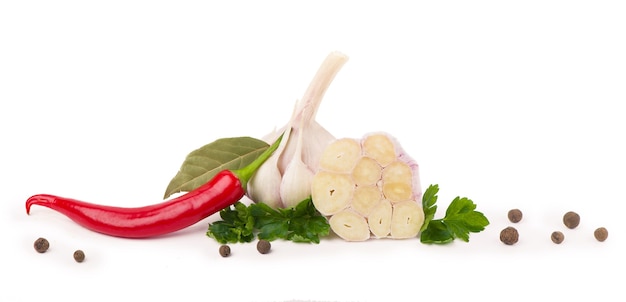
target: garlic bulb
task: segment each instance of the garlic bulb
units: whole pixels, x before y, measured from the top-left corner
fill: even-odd
[[[372,238],[389,238],[400,239],[417,237],[426,217],[421,203],[422,195],[418,164],[402,148],[397,140],[389,134],[384,132],[366,134],[362,139],[342,138],[334,141],[328,145],[321,157],[319,170],[315,173],[312,182],[312,201],[316,209],[322,214],[328,217],[331,230],[346,241],[362,241]]]
[[[337,52],[332,52],[324,60],[303,96],[296,104],[291,118],[286,125],[266,135],[263,140],[269,143],[275,141],[278,136],[284,133],[283,138],[278,148],[270,158],[257,171],[248,184],[248,197],[255,202],[263,202],[274,208],[285,207],[290,207],[309,197],[311,193],[311,182],[314,174],[318,168],[320,157],[324,148],[336,138],[315,120],[317,110],[325,93],[335,76],[348,59],[347,55]]]

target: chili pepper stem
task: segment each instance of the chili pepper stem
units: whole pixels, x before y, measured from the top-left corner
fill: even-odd
[[[245,192],[247,184],[250,179],[258,169],[273,153],[279,146],[283,136],[282,133],[276,140],[273,144],[260,155],[250,164],[240,169],[230,171],[237,176],[241,182]]]

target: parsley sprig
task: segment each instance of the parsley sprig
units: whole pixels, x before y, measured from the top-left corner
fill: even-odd
[[[278,239],[283,239],[296,242],[319,243],[320,238],[329,234],[330,228],[327,219],[316,210],[310,198],[302,201],[294,207],[274,209],[263,203],[254,203],[247,206],[240,202],[220,211],[220,216],[222,220],[209,224],[207,235],[222,244],[253,241],[257,235],[259,239],[271,241]]]
[[[476,233],[482,231],[489,223],[488,219],[480,212],[475,210],[477,205],[473,201],[465,197],[457,197],[451,202],[446,211],[444,218],[440,219],[433,219],[435,215],[437,208],[436,204],[439,187],[436,185],[430,185],[423,195],[422,202],[425,218],[421,231],[420,239],[422,243],[430,243],[443,244],[448,243],[458,238],[466,242],[469,242],[469,233],[472,232]]]

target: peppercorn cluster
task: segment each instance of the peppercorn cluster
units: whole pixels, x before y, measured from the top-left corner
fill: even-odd
[[[519,232],[514,226],[508,226],[500,231],[500,241],[507,245],[513,245],[519,241]],[[573,211],[567,211],[562,218],[562,222],[567,229],[576,229],[580,223],[580,215]],[[508,211],[507,216],[510,222],[514,223],[518,223],[523,219],[523,214],[521,210],[516,208]],[[608,230],[604,227],[598,227],[593,234],[596,240],[603,243],[608,237]],[[550,238],[553,243],[560,244],[565,241],[565,234],[561,231],[556,230],[551,233]]]
[[[50,243],[46,238],[40,237],[40,238],[36,239],[33,245],[35,250],[39,253],[45,253],[50,247]],[[81,250],[77,250],[73,253],[73,257],[76,262],[80,263],[84,261],[85,259],[85,253]]]
[[[270,252],[271,248],[271,242],[267,240],[259,240],[257,243],[256,247],[257,251],[261,254],[266,254]],[[231,253],[231,249],[229,245],[224,244],[219,247],[219,254],[223,257],[229,257]]]

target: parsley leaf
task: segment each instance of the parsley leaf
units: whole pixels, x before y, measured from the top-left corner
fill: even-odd
[[[254,231],[254,217],[250,215],[246,207],[243,203],[237,202],[231,207],[226,208],[220,211],[220,216],[222,220],[210,224],[206,235],[213,238],[217,241],[222,244],[238,242],[251,242],[254,238],[253,229]]]
[[[452,242],[456,237],[468,243],[470,231],[476,233],[484,230],[489,223],[488,219],[480,212],[476,211],[476,204],[471,200],[465,197],[457,197],[451,202],[446,211],[444,218],[433,220],[437,207],[435,204],[437,199],[438,185],[431,185],[425,192],[423,196],[422,203],[425,215],[425,220],[420,237],[421,243],[436,243],[440,244]]]
[[[421,233],[420,238],[422,243],[436,243],[440,244],[452,242],[454,239],[454,237],[442,220],[431,220],[427,228]]]
[[[437,195],[439,188],[437,184],[433,185],[430,185],[424,193],[422,200],[423,209],[425,217],[424,222],[420,231],[424,231],[429,224],[429,223],[434,217],[437,207],[436,203],[437,199]]]
[[[254,203],[248,206],[238,202],[232,207],[220,211],[220,217],[224,220],[211,223],[206,235],[222,243],[251,242],[256,234],[258,238],[270,241],[281,239],[297,242],[314,243],[320,243],[320,237],[329,235],[330,229],[327,219],[316,210],[310,198],[299,202],[295,207],[274,209],[263,203]]]

